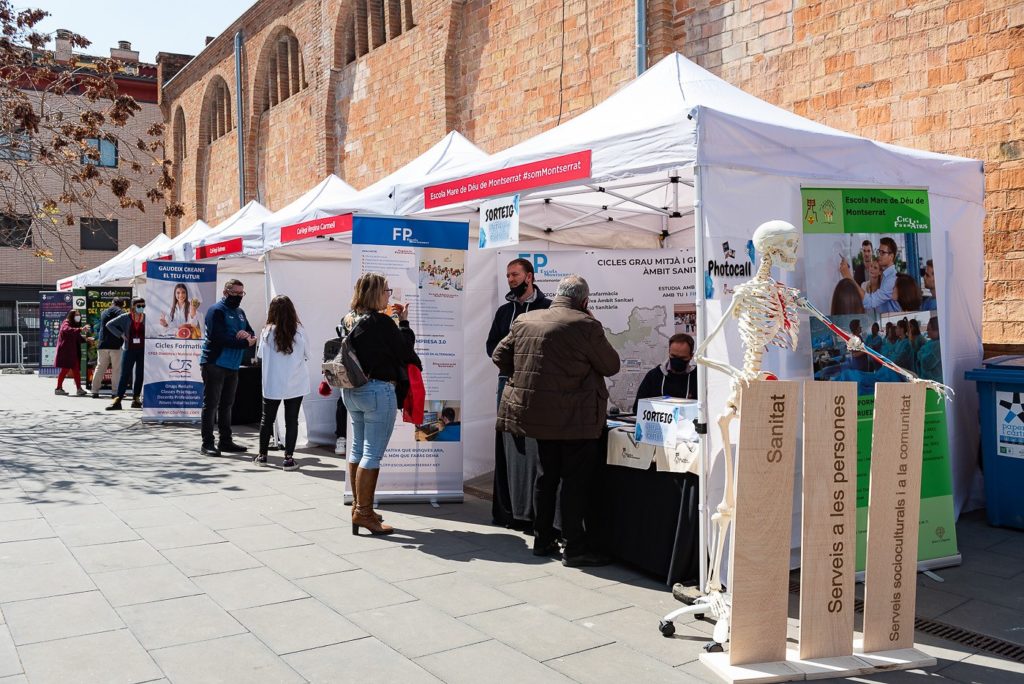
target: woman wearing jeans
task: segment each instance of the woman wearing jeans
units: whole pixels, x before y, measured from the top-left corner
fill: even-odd
[[[359,278],[355,286],[350,311],[341,321],[344,335],[352,335],[352,344],[359,362],[369,381],[361,387],[342,390],[343,400],[352,420],[352,430],[348,453],[349,482],[353,493],[352,532],[356,535],[361,526],[376,535],[393,533],[393,527],[383,524],[372,508],[381,460],[393,431],[398,405],[396,386],[405,379],[405,367],[410,363],[422,367],[414,350],[415,336],[408,323],[408,308],[396,303],[390,307],[398,317],[398,323],[380,311],[388,308],[391,291],[385,278],[381,274],[368,273]]]
[[[272,299],[269,307],[266,326],[261,333],[256,356],[261,360],[263,397],[259,453],[253,457],[253,463],[262,466],[266,465],[269,442],[279,406],[283,400],[285,408],[285,452],[282,468],[285,472],[299,469],[293,458],[298,428],[298,415],[303,397],[310,390],[310,379],[307,364],[310,355],[308,340],[291,301],[287,296],[279,295]]]

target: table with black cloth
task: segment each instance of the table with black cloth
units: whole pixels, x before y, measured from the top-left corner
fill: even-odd
[[[699,477],[690,472],[660,472],[655,461],[646,469],[607,464],[608,432],[606,428],[597,446],[586,517],[587,544],[617,559],[647,572],[669,585],[677,582],[696,583],[699,578]],[[536,443],[504,434],[504,444],[510,475],[516,486],[509,487],[516,519],[532,521],[533,501],[532,478],[536,471]]]
[[[262,375],[260,366],[243,366],[239,369],[238,382],[232,409],[232,425],[259,424],[262,416]]]

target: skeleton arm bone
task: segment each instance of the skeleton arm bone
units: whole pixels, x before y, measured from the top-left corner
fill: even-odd
[[[702,340],[694,354],[694,359],[697,364],[705,365],[709,368],[717,370],[734,378],[739,379],[743,377],[743,371],[726,363],[708,358],[704,354],[711,340],[721,332],[727,320],[731,318],[737,305],[737,299],[735,296],[729,306],[712,331],[705,336],[704,340]]]
[[[797,301],[798,306],[819,320],[835,333],[845,340],[849,350],[865,353],[885,367],[902,376],[911,382],[922,383],[947,400],[951,399],[954,393],[952,388],[940,383],[918,377],[916,374],[897,365],[887,358],[864,344],[860,337],[846,331],[836,325],[805,298],[801,296]]]

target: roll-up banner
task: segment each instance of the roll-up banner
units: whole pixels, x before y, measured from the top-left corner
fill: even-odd
[[[607,380],[609,391],[609,409],[631,414],[639,385],[650,370],[667,362],[669,339],[674,333],[685,333],[694,336],[696,332],[696,267],[693,249],[603,250],[532,252],[502,250],[498,252],[499,263],[503,266],[513,259],[525,258],[534,265],[536,286],[549,298],[554,298],[559,280],[570,274],[579,274],[587,280],[590,291],[590,310],[604,327],[607,338],[619,354],[621,362],[620,372]],[[499,275],[498,293],[508,292],[503,267]]]
[[[203,385],[199,360],[202,349],[206,310],[217,301],[216,265],[155,260],[147,262],[146,307],[146,349],[144,367],[143,420],[167,422],[192,422],[201,419]]]
[[[86,314],[85,319],[90,328],[90,335],[96,339],[96,344],[87,345],[88,375],[84,376],[90,383],[97,361],[97,351],[100,338],[100,318],[103,312],[112,304],[115,299],[122,298],[130,300],[132,296],[132,287],[86,287]],[[110,386],[118,380],[109,377],[110,370],[109,368],[103,380],[103,387]]]
[[[468,223],[357,215],[353,217],[352,241],[353,283],[364,273],[372,272],[384,275],[392,289],[391,302],[409,306],[409,323],[416,336],[416,350],[423,364],[423,379],[426,391],[424,422],[418,425],[402,422],[401,407],[395,417],[395,430],[384,456],[376,494],[379,500],[418,500],[461,501],[463,497],[463,447],[461,433],[463,385],[463,313],[466,257],[469,237]]]
[[[59,370],[54,367],[56,356],[56,349],[61,325],[68,313],[73,307],[73,295],[71,290],[65,291],[49,291],[40,293],[40,345],[41,349],[39,375],[44,377],[57,375]]]
[[[860,336],[865,344],[903,368],[927,379],[943,382],[940,348],[941,340],[936,301],[938,277],[932,259],[931,226],[928,192],[918,189],[843,188],[801,188],[801,201],[808,300],[841,327]],[[872,435],[876,382],[901,382],[901,377],[871,360],[866,354],[849,351],[843,341],[814,317],[810,322],[814,378],[821,381],[853,381],[858,386],[858,487],[857,570],[864,568]],[[933,567],[958,556],[945,402],[930,390],[926,400],[918,551],[918,561]]]

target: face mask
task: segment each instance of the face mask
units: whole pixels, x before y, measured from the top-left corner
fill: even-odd
[[[225,303],[231,308],[236,308],[240,306],[242,300],[242,296],[238,295],[225,295]]]
[[[523,296],[527,292],[528,284],[525,280],[518,285],[510,288],[510,291],[514,297],[518,299]]]
[[[79,316],[73,316],[72,318],[73,322],[78,323],[81,321],[81,317]]]
[[[145,306],[136,306],[135,309],[136,313],[141,314],[143,314],[145,310]]]
[[[681,358],[675,357],[669,357],[669,366],[671,371],[678,372],[682,372],[686,370],[689,364],[689,360]]]

